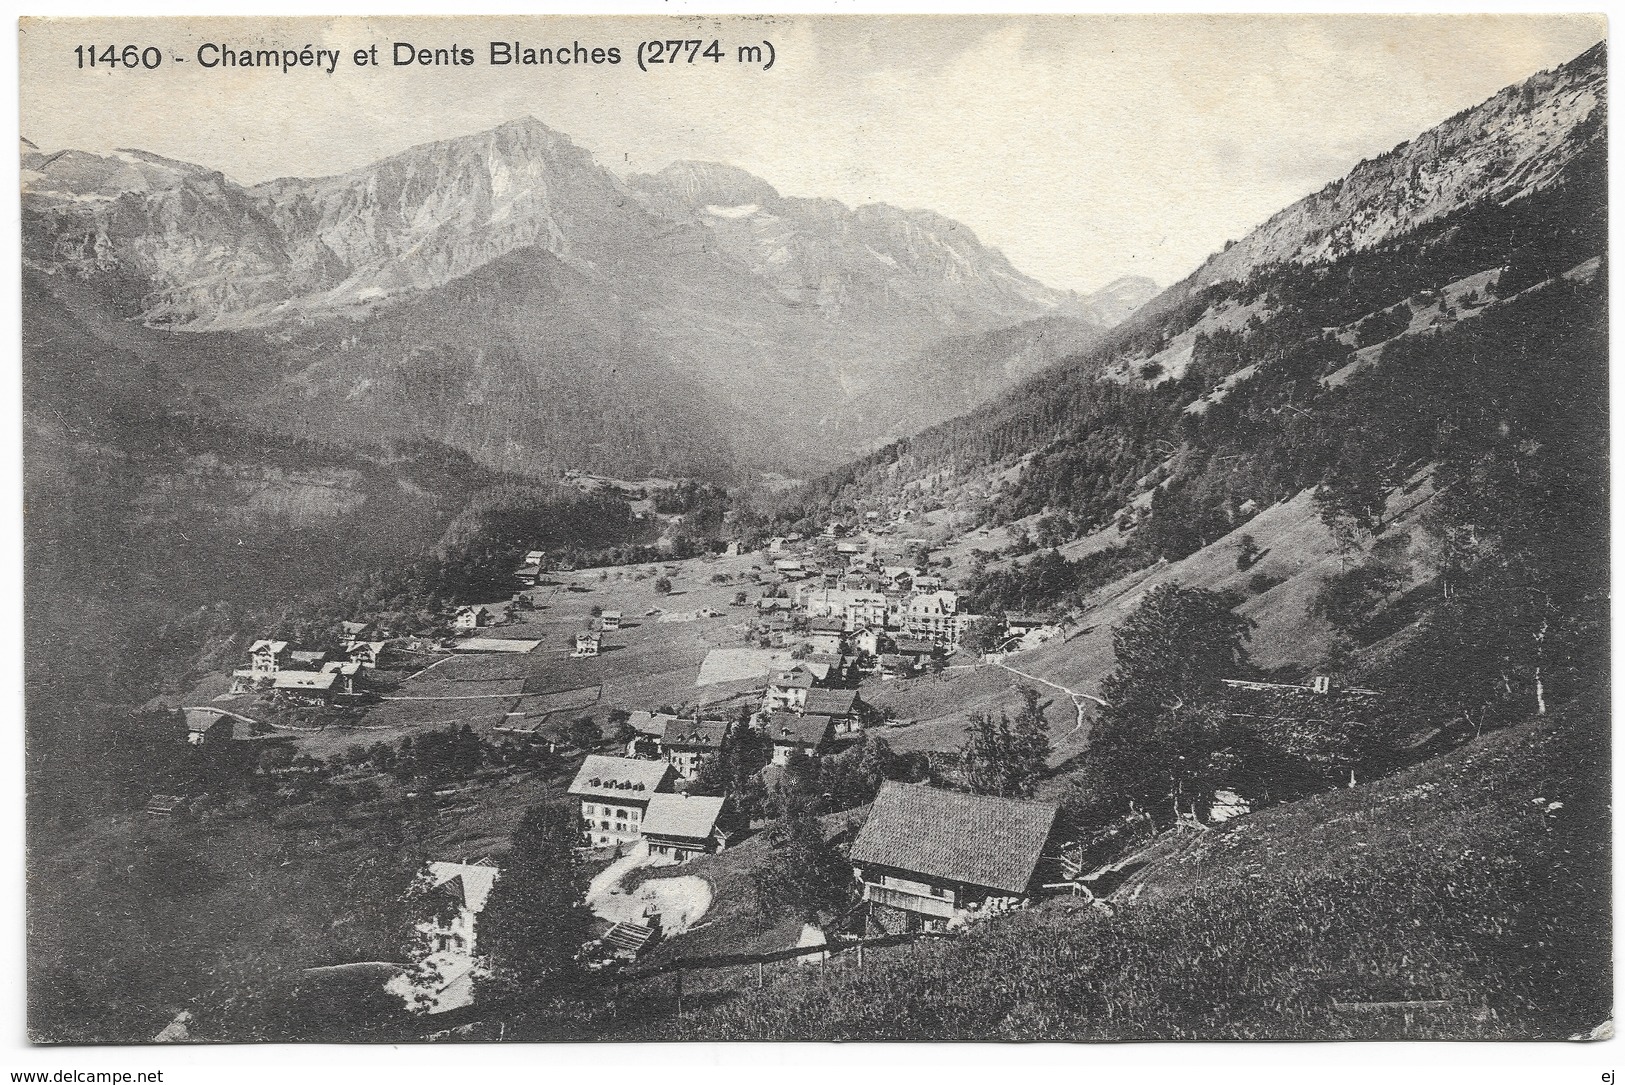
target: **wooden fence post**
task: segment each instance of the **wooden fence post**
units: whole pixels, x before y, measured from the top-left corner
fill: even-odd
[[[764,963],[758,959],[756,970],[756,984],[758,989],[762,989],[763,985],[763,973]]]
[[[682,1012],[684,968],[683,959],[679,957],[675,961],[676,967],[676,1011],[679,1016]]]
[[[864,966],[864,944],[860,941],[857,946],[857,965],[860,971]]]

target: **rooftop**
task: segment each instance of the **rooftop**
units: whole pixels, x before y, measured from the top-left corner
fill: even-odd
[[[587,756],[569,788],[569,795],[580,797],[604,797],[639,800],[647,798],[666,784],[673,770],[667,762],[616,757],[596,754]]]
[[[772,713],[768,720],[767,729],[768,736],[773,743],[815,747],[823,741],[830,727],[829,716],[817,715],[804,716],[794,713],[780,711]]]
[[[436,888],[456,882],[455,888],[460,891],[461,902],[469,911],[476,914],[481,911],[500,872],[498,867],[484,863],[473,864],[453,862],[436,861],[429,863],[429,870]]]
[[[693,796],[674,794],[657,794],[651,798],[641,824],[643,833],[699,840],[707,837],[713,832],[726,800],[721,797]]]
[[[274,677],[272,688],[278,690],[307,690],[324,691],[331,690],[339,675],[329,671],[320,672],[312,671],[279,671]]]
[[[1026,892],[1059,810],[1054,804],[951,792],[919,785],[888,782],[883,785],[852,848],[849,859],[856,865],[874,864],[964,884],[1018,894]]]
[[[848,716],[853,712],[858,693],[854,690],[826,689],[812,689],[807,692],[804,710],[807,714],[840,717]]]
[[[680,719],[671,722],[666,729],[663,742],[668,746],[699,747],[721,749],[728,727],[727,721]]]

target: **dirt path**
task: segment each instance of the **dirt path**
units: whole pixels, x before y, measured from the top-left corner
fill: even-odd
[[[713,897],[711,885],[706,879],[693,875],[647,880],[631,892],[621,891],[620,882],[633,870],[644,865],[665,865],[670,861],[649,855],[646,842],[640,842],[625,856],[617,860],[591,880],[584,900],[596,916],[610,922],[642,923],[650,910],[660,915],[662,934],[669,936],[685,931],[699,921],[709,910]]]

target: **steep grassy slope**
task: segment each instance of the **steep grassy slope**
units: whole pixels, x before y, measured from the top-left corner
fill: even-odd
[[[1270,1038],[1564,1038],[1590,1032],[1611,1017],[1607,698],[1597,694],[1382,780],[1266,811],[1194,838],[1177,856],[1149,869],[1118,893],[1114,917],[1067,901],[985,923],[955,942],[920,944],[861,970],[832,970],[822,983],[784,978],[703,1009],[634,1029],[636,1038],[770,1039],[896,1039],[923,1036],[985,1039]],[[1411,1001],[1443,1004],[1407,1010],[1369,1005]]]

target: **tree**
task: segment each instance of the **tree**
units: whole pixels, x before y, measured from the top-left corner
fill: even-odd
[[[663,575],[656,578],[652,584],[656,592],[662,595],[670,594],[673,589],[673,584],[671,578]]]
[[[1004,630],[1000,623],[991,618],[985,616],[979,617],[967,624],[961,635],[960,643],[963,648],[978,656],[999,650],[1004,638]]]
[[[590,751],[602,743],[603,735],[601,728],[591,717],[581,716],[572,721],[567,732],[568,741],[579,750]]]
[[[1224,711],[1216,703],[1222,678],[1242,672],[1246,666],[1245,642],[1254,623],[1231,612],[1227,599],[1217,593],[1168,583],[1149,591],[1139,608],[1113,632],[1117,666],[1101,687],[1109,704],[1093,738],[1085,778],[1086,789],[1101,812],[1148,809],[1165,818],[1197,804],[1236,762],[1225,752],[1229,747]]]
[[[1172,581],[1150,590],[1134,613],[1117,627],[1112,636],[1117,667],[1102,683],[1103,694],[1110,705],[1109,715],[1118,719],[1148,718],[1215,691],[1221,678],[1234,675],[1245,667],[1245,643],[1255,623],[1232,612],[1225,596],[1203,589],[1187,588]]]
[[[480,950],[489,956],[492,976],[488,982],[508,992],[523,994],[543,987],[569,986],[577,977],[576,953],[589,936],[591,917],[583,901],[575,848],[581,837],[574,812],[563,804],[540,804],[527,809],[512,837],[512,850],[479,918],[477,937]]]
[[[752,886],[759,907],[764,911],[792,910],[799,918],[814,920],[822,913],[831,915],[841,910],[851,898],[853,878],[850,865],[838,849],[826,840],[821,823],[807,803],[797,803],[790,806],[766,831],[769,859],[752,873]]]
[[[1385,466],[1379,463],[1362,446],[1358,452],[1339,459],[1314,494],[1315,510],[1331,532],[1340,549],[1347,553],[1357,549],[1362,535],[1373,534],[1380,528],[1385,510],[1389,480]]]
[[[1023,686],[1019,688],[1023,703],[1014,722],[1003,712],[996,718],[989,712],[978,712],[971,716],[969,737],[960,750],[961,769],[965,784],[973,793],[1009,797],[1031,797],[1036,782],[1046,770],[1049,747],[1045,709],[1036,690]]]
[[[1252,567],[1260,558],[1262,552],[1253,536],[1249,534],[1243,534],[1238,541],[1238,550],[1235,561],[1237,571],[1244,571]]]

